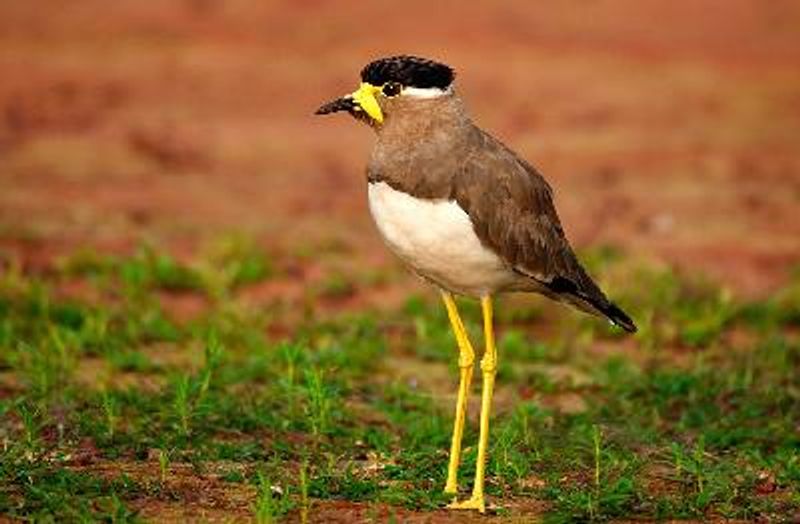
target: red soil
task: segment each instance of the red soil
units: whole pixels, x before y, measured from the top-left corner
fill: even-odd
[[[800,257],[800,158],[796,139],[800,134],[800,3],[788,1],[641,2],[632,0],[571,3],[434,5],[430,2],[230,2],[223,5],[202,0],[147,3],[124,0],[113,4],[90,0],[67,7],[43,2],[10,2],[0,8],[0,249],[33,267],[45,266],[57,255],[85,245],[124,251],[143,239],[153,239],[181,254],[226,231],[246,231],[268,247],[311,248],[331,239],[349,246],[358,261],[382,267],[393,264],[372,228],[364,202],[363,166],[372,141],[371,132],[344,117],[321,119],[310,115],[319,104],[354,87],[360,67],[372,57],[407,51],[441,58],[458,68],[458,87],[479,121],[540,167],[552,182],[567,231],[578,247],[612,242],[637,255],[652,256],[708,273],[742,292],[761,294],[777,288]]]

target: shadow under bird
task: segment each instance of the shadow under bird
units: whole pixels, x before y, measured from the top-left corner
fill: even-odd
[[[485,511],[484,482],[491,404],[498,357],[493,334],[492,295],[505,292],[536,292],[606,319],[630,333],[637,329],[630,317],[610,301],[582,267],[567,240],[554,206],[552,189],[536,169],[495,138],[474,125],[454,87],[454,72],[449,66],[427,59],[404,55],[375,60],[362,69],[359,89],[318,108],[317,115],[344,111],[374,128],[377,138],[367,169],[369,210],[386,244],[413,272],[439,289],[458,344],[460,379],[445,493],[457,494],[457,474],[471,378],[475,355],[452,295],[478,298],[482,305],[485,350],[480,364],[483,382],[477,462],[472,497],[460,501],[455,498],[448,508]]]

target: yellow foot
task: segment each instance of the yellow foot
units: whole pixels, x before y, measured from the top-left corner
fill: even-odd
[[[450,484],[446,485],[443,491],[446,494],[457,494],[458,490],[456,485],[448,485]]]
[[[481,513],[485,513],[485,505],[483,496],[477,497],[473,495],[470,499],[461,502],[454,500],[451,504],[447,505],[447,509],[462,510],[477,510]]]

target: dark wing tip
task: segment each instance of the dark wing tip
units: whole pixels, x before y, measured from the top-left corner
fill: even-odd
[[[569,295],[577,298],[590,305],[593,310],[600,313],[605,316],[615,325],[623,329],[629,333],[633,333],[637,332],[637,328],[633,320],[620,308],[615,304],[607,300],[598,289],[596,294],[592,295],[582,291],[574,281],[557,275],[551,282],[547,283],[547,287],[553,292],[558,295]]]
[[[607,307],[602,312],[617,326],[629,333],[635,333],[638,329],[633,320],[621,309],[613,303],[609,303]]]

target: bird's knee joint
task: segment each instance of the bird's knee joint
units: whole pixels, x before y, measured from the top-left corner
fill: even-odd
[[[480,365],[482,372],[486,373],[495,374],[497,370],[497,363],[495,358],[490,358],[484,357],[481,361]]]
[[[474,364],[474,354],[470,353],[461,353],[458,360],[458,365],[460,369],[472,368]]]

